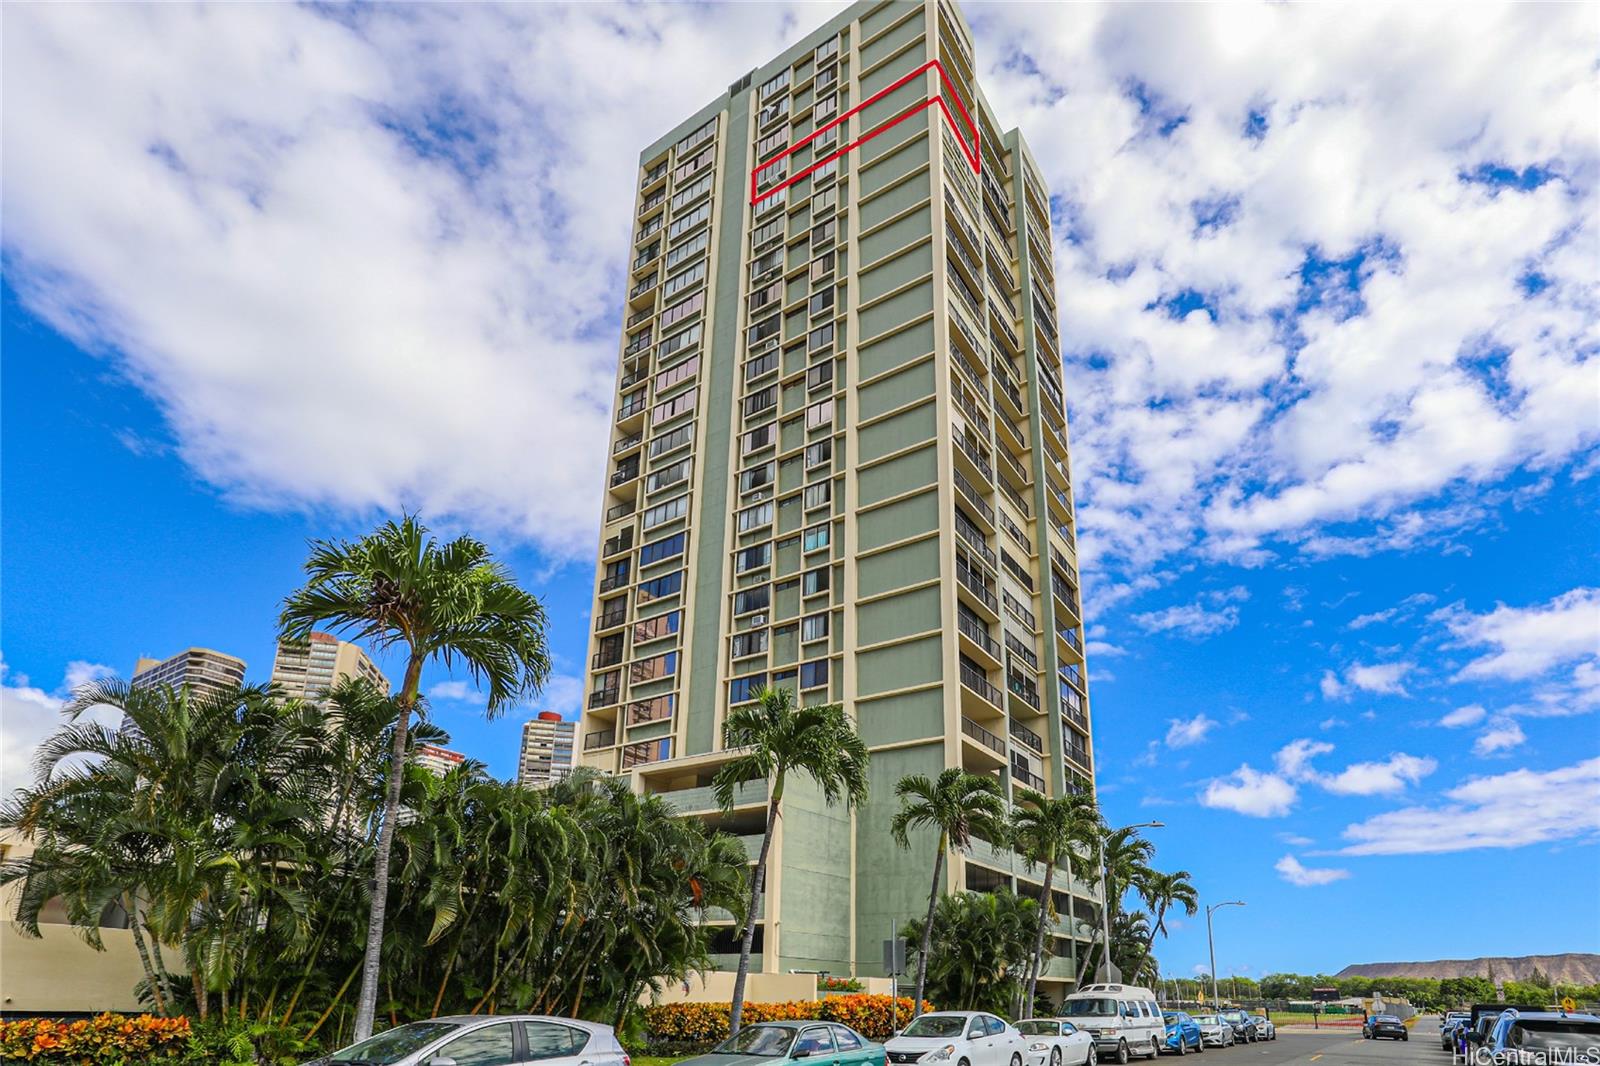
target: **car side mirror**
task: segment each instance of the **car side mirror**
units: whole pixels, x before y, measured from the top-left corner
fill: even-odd
[[[810,1057],[813,1053],[811,1049],[807,1048],[798,1048],[791,1055],[791,1059],[798,1059]]]
[[[427,1060],[426,1066],[457,1066],[456,1060],[448,1056],[441,1055],[437,1055]]]

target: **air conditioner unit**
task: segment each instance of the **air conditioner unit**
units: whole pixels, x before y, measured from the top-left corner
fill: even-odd
[[[750,616],[749,624],[752,628],[755,627],[765,625],[767,621],[767,617],[765,613],[761,613]]]

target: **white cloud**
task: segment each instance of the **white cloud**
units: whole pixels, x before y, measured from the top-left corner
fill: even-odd
[[[1504,752],[1522,745],[1526,739],[1524,732],[1518,723],[1513,719],[1506,718],[1492,722],[1488,728],[1478,736],[1473,745],[1473,752],[1481,757]]]
[[[62,684],[55,692],[48,692],[31,684],[28,676],[12,673],[4,660],[0,658],[0,797],[8,796],[16,789],[34,783],[33,761],[38,744],[66,722],[60,713],[72,689],[85,682],[115,675],[109,666],[76,660],[68,664]],[[121,721],[120,714],[96,707],[80,720],[115,725]]]
[[[468,681],[451,679],[439,682],[429,687],[426,694],[429,700],[438,701],[461,702],[476,701],[484,699]]]
[[[1593,839],[1600,831],[1600,758],[1595,758],[1550,771],[1520,769],[1499,775],[1474,778],[1444,793],[1444,803],[1396,810],[1347,826],[1342,835],[1349,843],[1341,852],[1348,854],[1427,854],[1493,848],[1505,849],[1558,841]]]
[[[1210,718],[1202,712],[1191,719],[1169,719],[1169,728],[1166,734],[1165,743],[1170,748],[1179,748],[1201,743],[1218,724],[1216,720]]]
[[[1124,648],[1104,641],[1088,640],[1085,644],[1085,650],[1087,655],[1099,657],[1118,657],[1127,654]]]
[[[549,710],[562,714],[564,718],[575,718],[582,707],[584,692],[584,679],[580,676],[565,674],[553,674],[548,680],[539,698],[540,710]]]
[[[1401,792],[1409,785],[1416,785],[1437,769],[1437,762],[1433,758],[1397,753],[1383,762],[1363,762],[1352,764],[1336,774],[1318,776],[1318,784],[1327,791],[1341,795],[1369,796]]]
[[[1581,659],[1593,662],[1600,653],[1600,588],[1577,588],[1560,595],[1543,604],[1519,609],[1502,604],[1486,614],[1472,614],[1459,603],[1434,613],[1432,617],[1443,622],[1451,634],[1454,646],[1491,649],[1465,666],[1457,675],[1460,680],[1491,678],[1518,680],[1542,675],[1559,665]]]
[[[1285,815],[1292,809],[1298,797],[1298,791],[1292,783],[1275,774],[1258,771],[1246,764],[1241,766],[1232,775],[1209,782],[1197,798],[1206,807],[1224,809],[1254,817],[1273,817]]]
[[[1292,833],[1285,832],[1276,835],[1278,840],[1291,846],[1300,847],[1307,847],[1314,843],[1313,839],[1308,837]]]
[[[1476,704],[1471,704],[1456,709],[1446,714],[1439,720],[1438,725],[1448,728],[1457,728],[1474,725],[1483,720],[1487,713],[1483,706]]]
[[[1402,683],[1403,679],[1415,666],[1407,661],[1367,665],[1353,664],[1345,668],[1342,678],[1333,671],[1325,671],[1319,685],[1322,696],[1329,700],[1348,698],[1357,692],[1364,692],[1405,696],[1409,695]]]
[[[1350,877],[1349,871],[1344,869],[1328,868],[1307,868],[1294,856],[1286,854],[1273,866],[1284,881],[1299,887],[1308,887],[1324,885]]]
[[[1280,774],[1292,779],[1299,779],[1314,776],[1309,767],[1310,760],[1314,757],[1332,752],[1335,746],[1325,742],[1312,741],[1308,739],[1296,739],[1283,747],[1275,754],[1275,764]]]
[[[1160,610],[1135,614],[1131,619],[1147,632],[1156,633],[1172,632],[1193,639],[1199,639],[1232,629],[1239,622],[1239,608],[1233,604],[1219,605],[1197,602],[1189,605],[1176,605]]]

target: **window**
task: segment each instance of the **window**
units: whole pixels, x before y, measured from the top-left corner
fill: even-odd
[[[806,447],[804,454],[805,469],[809,469],[830,462],[832,455],[833,439],[829,438]]]
[[[802,550],[807,553],[827,547],[830,541],[831,526],[826,523],[810,526],[804,530]]]
[[[765,652],[768,646],[769,630],[762,629],[750,633],[738,634],[732,637],[732,657],[737,659],[747,657]]]
[[[832,422],[833,417],[834,401],[830,398],[809,406],[806,410],[806,425],[809,430]]]
[[[784,250],[780,248],[775,248],[753,261],[751,265],[751,281],[758,279],[773,270],[781,268],[783,262]]]
[[[756,159],[765,160],[787,145],[789,140],[789,132],[785,127],[759,140],[756,147]]]
[[[995,1036],[1004,1033],[1006,1028],[1006,1023],[1002,1020],[996,1017],[986,1015],[984,1019],[989,1036]]]
[[[779,354],[777,350],[772,350],[753,360],[746,363],[745,370],[745,378],[747,382],[752,381],[776,369],[779,363]]]
[[[734,678],[730,683],[730,701],[734,703],[744,702],[753,699],[756,693],[765,685],[766,677],[765,673],[759,673],[738,678]]]
[[[697,388],[692,388],[666,401],[655,405],[651,412],[652,425],[656,425],[682,415],[693,410],[697,400]]]
[[[790,107],[790,98],[784,97],[776,102],[763,108],[758,115],[758,127],[765,127],[780,117],[789,113]]]
[[[813,245],[818,245],[833,239],[837,229],[837,224],[834,219],[829,220],[813,227],[810,234]]]
[[[707,174],[678,192],[672,197],[671,206],[674,212],[711,189],[713,177],[711,174]]]
[[[790,71],[786,69],[762,85],[759,90],[758,99],[763,102],[777,93],[786,89],[790,82]]]
[[[669,240],[677,237],[708,219],[711,213],[711,202],[707,201],[682,217],[675,218],[669,227],[668,232]]]
[[[669,299],[690,286],[704,279],[706,275],[707,264],[704,259],[690,268],[667,279],[663,287],[662,293],[664,299]]]
[[[743,533],[770,524],[773,516],[773,504],[769,501],[737,512],[737,531]]]
[[[829,211],[836,207],[838,198],[838,187],[834,186],[817,193],[812,200],[812,209],[814,214],[820,214],[825,211]]]
[[[839,39],[834,37],[818,46],[814,53],[816,62],[820,64],[837,55],[839,51]]]
[[[778,391],[776,385],[770,385],[745,397],[743,401],[743,416],[747,420],[776,406]]]
[[[806,487],[803,496],[803,509],[808,511],[825,505],[831,502],[831,481],[824,481]]]
[[[834,374],[834,362],[830,360],[821,364],[809,368],[806,381],[807,392],[814,392],[827,385],[832,385]]]
[[[767,566],[770,561],[771,553],[771,545],[770,543],[740,550],[736,554],[736,571],[741,573]]]
[[[690,177],[700,169],[710,163],[714,156],[714,150],[710,146],[676,168],[673,173],[673,180],[675,184],[680,183]]]
[[[642,513],[642,527],[647,530],[686,515],[688,507],[688,496],[684,495],[662,504],[650,508]]]
[[[740,472],[739,491],[743,493],[754,491],[772,484],[775,473],[775,464],[770,461],[762,465],[744,470]]]
[[[828,683],[829,675],[829,661],[825,659],[803,664],[800,669],[800,685],[802,689],[824,686]]]
[[[641,583],[638,587],[637,601],[641,604],[676,594],[681,591],[684,571],[680,570],[671,574]]]
[[[830,95],[817,101],[814,110],[814,120],[820,124],[836,113],[838,104],[838,99],[836,95]]]
[[[756,291],[749,297],[748,306],[752,315],[773,303],[781,299],[783,287],[781,279],[761,289]]]
[[[700,291],[687,299],[666,309],[661,315],[660,324],[663,330],[669,326],[703,309],[705,301],[705,291]]]
[[[683,361],[656,375],[655,382],[655,389],[658,394],[696,375],[700,365],[700,358],[697,354]]]
[[[742,614],[766,609],[770,603],[770,586],[763,585],[755,588],[745,590],[735,594],[734,614]]]
[[[831,569],[825,566],[808,571],[803,575],[802,586],[802,593],[805,597],[828,591],[830,585]]]
[[[763,321],[749,327],[747,333],[747,345],[753,346],[764,340],[777,334],[780,327],[780,318],[776,313]]]
[[[814,283],[832,274],[833,270],[833,255],[825,255],[811,262],[809,279]]]
[[[785,156],[757,170],[757,181],[759,185],[764,185],[784,178],[787,174],[789,157]]]
[[[791,1053],[791,1057],[831,1055],[835,1052],[829,1027],[817,1027],[804,1030],[798,1039]]]
[[[635,623],[633,631],[633,643],[637,645],[675,634],[680,630],[682,611],[673,611]]]
[[[691,422],[652,439],[648,450],[650,457],[654,458],[688,444],[693,437],[694,426]]]
[[[686,534],[681,532],[663,539],[648,543],[640,547],[639,564],[641,568],[683,553],[685,548]]]
[[[815,353],[832,345],[834,334],[834,324],[829,322],[811,331],[808,335],[808,352]]]
[[[772,445],[776,439],[775,427],[771,422],[760,427],[744,433],[741,439],[741,455],[747,455],[755,451]]]
[[[811,296],[808,309],[811,316],[816,317],[831,309],[834,305],[835,299],[835,289],[831,286]],[[674,291],[670,289],[672,282],[668,280],[669,294]]]
[[[689,241],[674,247],[668,252],[665,263],[666,269],[670,270],[689,257],[705,250],[709,244],[709,230],[699,234]]]
[[[857,1050],[863,1047],[861,1039],[853,1030],[841,1025],[832,1026],[835,1041],[840,1052]]]
[[[551,1022],[537,1021],[526,1021],[522,1023],[527,1047],[527,1058],[534,1061],[580,1054],[590,1039],[589,1034],[579,1029]]]
[[[514,1035],[511,1022],[486,1026],[468,1033],[444,1045],[438,1052],[438,1056],[452,1059],[460,1066],[511,1066],[516,1060]]]
[[[657,349],[657,358],[665,358],[688,345],[697,344],[702,336],[702,324],[697,322],[688,328],[662,340]]]
[[[830,630],[830,615],[826,613],[819,613],[803,617],[801,625],[801,641],[806,642],[811,642],[827,637]]]
[[[652,681],[675,674],[677,669],[678,653],[674,651],[646,659],[633,662],[630,666],[630,682],[637,684]]]
[[[695,147],[712,136],[715,131],[717,119],[714,117],[701,127],[679,141],[676,147],[676,153],[680,155]]]
[[[686,458],[651,473],[647,479],[646,492],[654,492],[682,482],[688,477],[691,468],[692,458]]]
[[[986,1037],[986,1027],[982,1017],[978,1016],[973,1018],[967,1030],[967,1039],[981,1039]]]
[[[785,219],[780,217],[757,228],[753,233],[751,239],[752,249],[759,248],[769,241],[783,236],[785,228]]]

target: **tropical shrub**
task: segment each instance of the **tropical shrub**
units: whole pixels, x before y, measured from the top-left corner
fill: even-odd
[[[816,984],[817,990],[827,992],[863,992],[863,986],[861,982],[853,978],[847,978],[819,975]]]
[[[148,1015],[130,1017],[107,1013],[93,1018],[68,1021],[40,1018],[0,1022],[0,1059],[45,1064],[111,1062],[139,1063],[182,1060],[193,1034],[188,1018],[160,1018]]]
[[[874,1041],[889,1039],[895,1026],[895,1013],[904,1022],[912,1015],[912,1000],[908,997],[894,998],[886,995],[854,994],[811,1001],[795,1001],[772,1003],[745,1003],[741,1024],[789,1020],[826,1020],[848,1025]],[[728,1036],[731,1005],[727,1003],[691,1003],[653,1005],[645,1010],[648,1037],[652,1047],[667,1046],[686,1049],[706,1048],[722,1041]],[[932,1009],[931,1004],[924,1004],[924,1010]]]

